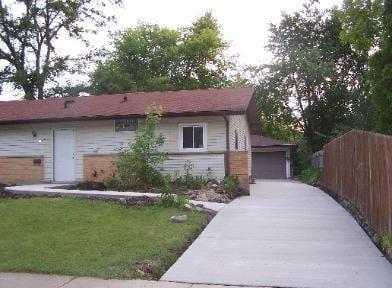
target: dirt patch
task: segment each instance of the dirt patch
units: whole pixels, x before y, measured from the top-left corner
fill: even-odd
[[[0,184],[0,192],[5,192],[4,188],[7,187],[8,187],[8,185],[1,183]]]
[[[182,195],[190,200],[194,200],[206,202],[228,203],[230,202],[241,194],[241,191],[232,195],[229,195],[222,193],[217,192],[219,187],[216,183],[208,183],[205,188],[192,190],[193,189],[186,189],[179,187],[174,187],[174,193],[178,195]],[[91,190],[106,191],[107,189],[103,182],[81,182],[80,183],[69,185],[61,185],[52,188],[57,189],[76,190],[87,191]],[[124,190],[120,192],[139,192],[158,193],[162,193],[161,189],[157,188],[144,189],[132,190]]]
[[[141,260],[143,261],[136,262],[134,267],[137,273],[140,275],[141,279],[150,280],[151,280],[155,279],[154,274],[156,273],[154,272],[155,270],[153,269],[161,264],[161,261],[159,260]]]

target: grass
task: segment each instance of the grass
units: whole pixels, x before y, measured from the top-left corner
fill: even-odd
[[[50,198],[33,198],[29,199],[0,199],[0,271],[13,271],[62,274],[66,275],[107,277],[114,278],[141,278],[135,268],[135,263],[144,260],[160,260],[160,264],[152,270],[156,279],[175,261],[192,239],[198,235],[207,222],[205,215],[197,212],[179,210],[174,208],[144,207],[126,208],[117,203],[74,199]],[[188,215],[188,221],[184,223],[173,223],[169,220],[170,216],[181,213]]]
[[[381,240],[380,241],[381,247],[385,250],[388,255],[392,256],[392,236],[387,233],[383,233],[381,236]]]
[[[298,176],[299,180],[307,184],[314,185],[320,185],[322,181],[322,173],[320,169],[319,169],[311,167],[304,169]]]

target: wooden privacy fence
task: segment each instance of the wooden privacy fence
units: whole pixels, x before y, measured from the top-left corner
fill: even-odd
[[[391,136],[356,130],[354,130],[328,143],[324,147],[324,177],[323,184],[327,189],[331,190],[346,199],[355,203],[360,211],[368,221],[375,231],[382,233],[388,232],[392,236],[392,138]]]

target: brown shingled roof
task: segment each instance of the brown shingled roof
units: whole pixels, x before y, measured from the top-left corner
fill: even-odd
[[[154,92],[144,92],[95,96],[72,97],[62,98],[53,98],[41,100],[27,101],[0,101],[0,124],[9,123],[34,122],[93,119],[104,119],[124,117],[137,117],[143,116],[149,105],[155,103],[162,106],[164,115],[169,116],[235,114],[244,114],[247,109],[254,92],[254,88],[223,88],[221,89],[208,89]],[[71,100],[75,101],[68,108],[64,108],[64,103]]]
[[[251,146],[254,147],[262,147],[281,146],[296,146],[295,144],[291,144],[281,140],[271,138],[258,135],[251,135]]]

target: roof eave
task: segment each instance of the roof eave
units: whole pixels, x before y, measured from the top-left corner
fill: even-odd
[[[54,118],[32,119],[28,119],[0,121],[0,125],[18,124],[31,123],[58,122],[77,121],[100,120],[109,120],[125,118],[143,118],[147,115],[143,114],[128,114],[126,115],[120,115],[102,116],[98,115],[89,117],[88,116],[78,117],[68,117]],[[208,116],[213,116],[236,115],[241,115],[247,112],[242,110],[235,111],[231,111],[224,110],[220,111],[210,111],[190,112],[186,112],[174,113],[176,112],[163,113],[163,117],[185,117]]]

